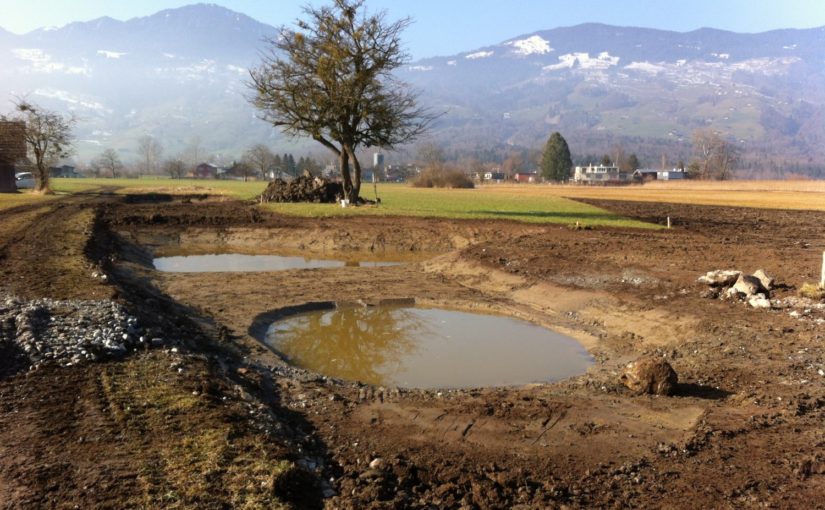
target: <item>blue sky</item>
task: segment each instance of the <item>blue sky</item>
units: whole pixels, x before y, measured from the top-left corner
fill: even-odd
[[[589,0],[367,0],[368,8],[386,10],[391,20],[410,15],[415,22],[403,35],[408,50],[414,58],[453,54],[474,49],[538,30],[589,22],[598,22],[626,26],[637,26],[682,31],[711,27],[740,32],[758,32],[780,28],[804,28],[825,26],[825,0]],[[61,26],[73,21],[86,21],[103,16],[124,20],[196,2],[178,0],[0,0],[0,26],[15,33],[24,33],[43,26]],[[271,25],[291,24],[301,13],[301,8],[308,0],[213,0],[212,2],[243,13]],[[326,2],[310,0],[313,5]]]

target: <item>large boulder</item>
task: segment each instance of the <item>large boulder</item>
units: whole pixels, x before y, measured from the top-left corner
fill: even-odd
[[[764,289],[769,291],[773,289],[774,283],[774,278],[770,277],[763,269],[759,269],[752,275],[759,280],[761,284]]]
[[[754,308],[760,308],[767,309],[772,307],[771,301],[763,294],[759,293],[749,297],[748,300],[749,305]]]
[[[757,294],[768,294],[768,290],[764,288],[760,279],[755,276],[742,274],[739,277],[733,287],[735,291],[747,297],[753,296]]]
[[[711,271],[698,278],[699,282],[715,287],[727,287],[734,284],[741,274],[741,271],[733,270],[714,270],[716,271]]]
[[[628,364],[620,379],[622,383],[637,394],[671,395],[675,392],[678,381],[678,376],[668,362],[663,359],[649,357],[637,360]]]

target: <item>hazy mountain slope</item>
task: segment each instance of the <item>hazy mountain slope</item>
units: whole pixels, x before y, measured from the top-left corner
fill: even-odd
[[[107,18],[68,25],[59,29],[41,30],[0,40],[0,97],[24,95],[51,108],[74,111],[80,119],[76,131],[79,157],[87,159],[112,145],[130,159],[138,137],[148,132],[160,139],[170,154],[181,149],[189,140],[198,137],[206,150],[234,157],[250,142],[273,140],[271,129],[255,117],[245,98],[248,92],[243,83],[247,76],[247,68],[257,63],[264,38],[273,36],[277,29],[218,6],[201,4],[161,12],[123,22]]]
[[[686,33],[589,24],[528,34],[499,44],[450,57],[423,60],[405,68],[402,78],[423,90],[429,103],[446,113],[439,127],[454,143],[468,146],[503,141],[519,145],[538,146],[552,130],[562,130],[578,153],[601,152],[619,142],[633,150],[641,137],[651,156],[661,150],[686,152],[692,130],[702,127],[714,128],[739,140],[747,154],[764,158],[766,143],[772,160],[819,163],[825,156],[821,141],[825,125],[816,122],[822,115],[825,96],[825,29],[775,31],[759,34],[737,34],[708,28]]]
[[[426,59],[409,64],[398,75],[421,91],[421,101],[444,113],[434,128],[432,138],[458,151],[471,152],[480,147],[516,145],[531,148],[540,146],[553,130],[562,130],[576,154],[597,154],[618,143],[656,162],[663,151],[673,158],[689,156],[689,138],[694,128],[711,127],[738,139],[753,165],[822,166],[825,155],[825,28],[741,34],[706,28],[686,33],[598,24],[586,24],[536,32],[453,56]],[[51,108],[75,111],[81,120],[77,128],[79,156],[88,159],[107,147],[115,147],[130,159],[138,137],[148,132],[161,139],[169,154],[180,150],[196,136],[206,151],[234,157],[250,144],[264,140],[280,150],[293,146],[256,117],[245,98],[247,69],[258,63],[264,39],[277,33],[275,28],[219,6],[198,4],[126,21],[105,18],[17,35],[0,30],[0,98],[23,94]]]

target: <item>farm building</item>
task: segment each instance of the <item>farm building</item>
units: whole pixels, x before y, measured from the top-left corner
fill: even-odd
[[[537,172],[518,172],[514,174],[514,181],[522,183],[531,183],[538,182],[539,178]]]
[[[676,169],[670,170],[661,170],[657,172],[657,180],[682,180],[686,178],[686,173],[684,170]]]
[[[15,174],[15,163],[26,156],[25,133],[25,123],[17,121],[0,121],[0,192],[5,192],[7,193],[16,191]]]
[[[684,170],[677,169],[667,170],[645,169],[639,169],[634,172],[634,176],[639,180],[681,180],[686,178]]]
[[[64,165],[57,167],[50,167],[49,170],[50,177],[67,178],[73,178],[82,177],[76,171],[75,167],[70,165]]]
[[[496,171],[485,172],[483,179],[484,181],[493,182],[502,182],[505,178],[504,172]]]
[[[574,174],[574,182],[581,184],[601,184],[606,185],[611,184],[629,184],[634,182],[634,174],[630,172],[623,172],[618,167],[611,165],[608,166],[600,164],[601,165],[589,165],[586,167],[576,166]]]
[[[201,163],[192,171],[191,176],[197,179],[216,179],[223,178],[227,170],[210,163]]]
[[[633,176],[638,180],[646,181],[651,180],[655,180],[658,178],[658,174],[659,170],[653,169],[644,168],[644,169],[641,168],[634,171]]]

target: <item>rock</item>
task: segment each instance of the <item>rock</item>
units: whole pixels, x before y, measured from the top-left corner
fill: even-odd
[[[29,370],[35,369],[42,362],[53,361],[62,366],[72,366],[99,359],[104,356],[122,356],[137,346],[137,335],[127,334],[125,330],[139,331],[136,318],[129,316],[121,305],[111,301],[42,299],[31,301],[22,301],[10,298],[5,300],[6,306],[0,310],[0,330],[7,330],[11,338],[25,354],[20,358],[27,358]]]
[[[727,289],[720,295],[725,299],[739,299],[740,297],[740,293],[733,287],[731,287]]]
[[[623,384],[638,394],[672,395],[675,391],[678,380],[678,376],[667,361],[659,358],[643,358],[628,364],[620,379]]]
[[[774,285],[774,278],[767,275],[763,269],[759,269],[752,275],[759,280],[763,288],[767,290],[772,290]]]
[[[726,287],[734,284],[741,274],[741,271],[733,270],[714,270],[716,271],[711,271],[698,278],[698,281],[705,284],[716,287]]]
[[[378,457],[374,459],[369,463],[369,468],[374,469],[382,469],[385,465],[385,463],[383,459],[379,457]]]
[[[771,304],[770,300],[766,298],[763,294],[759,293],[752,296],[748,299],[749,305],[755,308],[765,308],[763,309],[771,308]]]
[[[767,294],[767,290],[763,288],[761,281],[757,277],[749,275],[740,274],[733,287],[733,289],[739,293],[749,297],[759,293]]]

